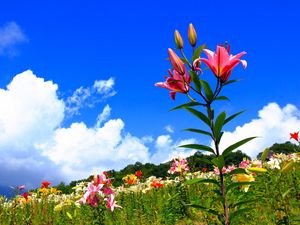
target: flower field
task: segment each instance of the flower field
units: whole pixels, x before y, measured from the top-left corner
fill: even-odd
[[[0,218],[1,224],[101,224],[221,224],[218,216],[223,210],[219,200],[220,196],[216,187],[220,171],[216,168],[212,171],[189,172],[188,162],[183,159],[175,159],[168,173],[178,175],[173,179],[162,179],[151,176],[142,182],[142,171],[138,171],[134,174],[129,174],[123,179],[124,183],[121,187],[113,187],[113,178],[109,178],[109,174],[103,173],[97,175],[89,182],[78,183],[72,194],[64,194],[52,187],[50,182],[44,181],[39,189],[28,193],[23,191],[24,186],[17,187],[19,194],[12,199],[0,198]],[[227,202],[231,219],[231,224],[298,224],[300,212],[299,202],[300,198],[299,166],[300,160],[299,154],[294,153],[289,155],[281,154],[275,154],[268,159],[256,160],[244,160],[238,165],[230,165],[223,168],[221,172],[227,179],[227,187],[228,195]],[[239,169],[246,172],[235,174]]]

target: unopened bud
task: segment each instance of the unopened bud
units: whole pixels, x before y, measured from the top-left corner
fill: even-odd
[[[188,39],[192,47],[195,47],[197,40],[197,35],[194,27],[192,23],[189,24],[188,33]]]
[[[178,49],[182,49],[183,47],[183,40],[178,30],[175,30],[174,35],[175,42]]]
[[[184,75],[185,73],[185,67],[183,62],[182,61],[177,55],[171,48],[168,48],[169,57],[172,65],[173,67],[180,75]]]

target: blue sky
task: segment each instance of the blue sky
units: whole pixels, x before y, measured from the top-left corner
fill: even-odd
[[[3,153],[8,161],[21,162],[14,172],[22,171],[27,159],[44,162],[39,171],[49,167],[54,170],[46,176],[42,173],[26,177],[30,185],[34,185],[41,179],[65,180],[74,170],[74,179],[87,174],[90,169],[107,169],[110,164],[96,161],[91,163],[78,161],[84,168],[68,167],[72,159],[76,160],[80,157],[67,148],[76,148],[79,144],[66,148],[64,153],[70,153],[70,161],[59,157],[57,151],[67,145],[61,143],[75,141],[68,134],[64,141],[58,142],[57,133],[68,130],[82,122],[89,132],[95,132],[109,122],[117,122],[111,127],[119,127],[118,134],[112,148],[129,156],[112,163],[111,167],[118,168],[136,160],[158,162],[168,159],[177,144],[187,140],[209,144],[208,140],[180,131],[188,127],[202,127],[199,122],[183,111],[167,112],[173,107],[187,101],[185,96],[178,94],[175,102],[170,99],[168,91],[154,86],[156,82],[163,81],[171,64],[166,60],[168,47],[175,48],[173,37],[174,30],[178,29],[184,38],[186,52],[190,51],[187,38],[187,27],[190,22],[194,23],[198,36],[198,43],[206,43],[209,48],[214,50],[216,45],[228,41],[233,54],[246,51],[244,58],[248,63],[248,68],[244,71],[240,65],[234,71],[231,77],[243,79],[239,83],[226,88],[225,93],[232,101],[220,103],[216,108],[220,110],[225,110],[230,114],[246,108],[246,112],[226,128],[232,140],[249,133],[248,129],[255,130],[268,141],[260,141],[245,151],[253,155],[269,144],[289,138],[289,134],[279,134],[279,131],[288,132],[289,128],[298,130],[300,101],[297,95],[299,88],[299,74],[298,59],[300,33],[298,28],[300,20],[299,10],[300,4],[296,1],[187,1],[115,1],[111,2],[87,1],[50,1],[46,2],[34,1],[21,2],[12,0],[1,3],[0,16],[0,35],[11,28],[13,34],[9,43],[0,36],[0,88],[8,93],[7,85],[11,83],[16,75],[26,71],[18,81],[22,87],[26,84],[36,81],[37,77],[45,79],[39,82],[41,90],[49,90],[49,98],[57,108],[46,109],[51,104],[19,106],[19,110],[33,109],[35,106],[43,112],[50,110],[55,121],[46,132],[41,128],[34,130],[40,120],[34,121],[25,128],[26,134],[33,129],[33,134],[43,132],[47,134],[41,140],[27,139],[20,134],[31,147],[22,151],[7,140],[2,139]],[[89,94],[85,101],[82,99],[75,113],[68,113],[67,106],[71,96],[80,92]],[[3,171],[0,177],[13,185],[26,182],[24,178],[8,179]],[[81,154],[101,155],[104,150],[97,146],[94,151],[86,151],[84,147],[78,150]],[[99,128],[95,127],[97,119],[106,106],[107,112]],[[102,82],[102,92],[94,86],[95,81]],[[91,149],[97,141],[96,134],[87,148]],[[26,101],[30,102],[30,95],[25,88],[20,96],[29,96]],[[284,128],[269,124],[277,120]],[[11,100],[3,96],[0,101],[4,104]],[[12,166],[7,164],[3,170],[9,172]],[[132,152],[128,153],[127,149],[132,143]],[[57,176],[62,169],[65,176]],[[79,139],[86,134],[74,135]],[[22,84],[26,76],[32,77]],[[243,132],[235,130],[238,125]],[[41,147],[35,151],[37,142]],[[14,127],[9,123],[10,129],[19,129]],[[8,153],[12,147],[15,153]],[[270,133],[274,128],[278,133]],[[164,152],[163,147],[171,152]],[[131,156],[137,152],[138,157]],[[53,83],[45,85],[45,81]],[[27,70],[32,70],[33,76]],[[214,75],[206,73],[207,77]],[[27,168],[29,175],[31,170]]]

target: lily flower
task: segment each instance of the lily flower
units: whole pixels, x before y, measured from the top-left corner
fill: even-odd
[[[175,100],[175,95],[177,92],[187,94],[190,88],[190,86],[189,85],[191,81],[191,77],[186,72],[183,76],[181,75],[174,69],[172,74],[171,70],[169,70],[169,73],[170,77],[166,77],[165,76],[166,80],[165,82],[159,82],[154,85],[160,87],[162,87],[171,90],[170,95],[171,99]]]
[[[168,48],[168,52],[171,63],[173,67],[180,75],[184,75],[186,71],[184,64],[182,61],[174,51],[170,48]]]
[[[200,58],[200,57],[193,62],[193,67],[197,67],[196,65],[201,61],[205,63],[212,71],[219,80],[223,83],[225,83],[229,78],[234,67],[238,65],[241,62],[244,68],[244,70],[247,66],[247,62],[244,60],[240,60],[241,57],[247,53],[244,51],[236,55],[229,55],[229,53],[227,49],[222,46],[217,46],[216,52],[212,52],[211,50],[207,49],[203,50],[205,54],[206,54],[208,58]]]
[[[51,182],[45,181],[42,182],[42,187],[40,188],[48,188],[51,184]]]
[[[114,199],[114,195],[112,194],[111,193],[110,197],[105,199],[107,203],[106,207],[107,205],[107,209],[108,208],[112,211],[114,211],[114,208],[119,207],[117,208],[122,208],[121,206],[117,205],[115,200]]]
[[[295,133],[290,133],[290,139],[295,139],[293,140],[299,141],[299,132],[293,132]]]

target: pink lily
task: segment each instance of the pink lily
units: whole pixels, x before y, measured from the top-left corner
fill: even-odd
[[[166,80],[165,82],[159,82],[154,85],[157,86],[165,88],[171,90],[170,95],[171,99],[175,100],[175,95],[177,92],[187,94],[190,88],[190,86],[189,85],[191,81],[191,78],[186,72],[183,76],[181,75],[174,69],[172,74],[171,70],[169,70],[170,77],[166,77],[165,76]]]
[[[112,194],[111,193],[110,197],[105,199],[107,202],[107,206],[106,204],[107,208],[108,208],[112,211],[114,211],[114,208],[122,208],[121,206],[117,205],[115,200],[114,199],[114,195]]]
[[[20,191],[24,189],[25,189],[25,185],[20,185],[16,187],[18,188],[17,189]]]
[[[182,61],[177,55],[171,48],[168,48],[168,52],[171,63],[173,67],[180,75],[184,75],[186,72],[186,70],[183,62]]]
[[[80,202],[82,202],[84,204],[90,204],[92,206],[97,206],[98,204],[98,200],[99,200],[97,196],[98,192],[100,191],[103,186],[103,184],[95,185],[91,183],[89,183],[87,191],[84,195]]]
[[[205,54],[207,55],[208,59],[204,58],[200,58],[196,59],[193,63],[193,67],[196,68],[200,61],[204,62],[212,71],[218,79],[220,79],[222,83],[225,83],[229,78],[234,67],[240,63],[242,63],[244,70],[247,66],[247,62],[244,60],[240,60],[241,57],[247,53],[244,51],[236,55],[229,55],[229,53],[227,49],[226,49],[222,46],[217,46],[217,48],[216,52],[213,52],[208,49],[204,49]]]

